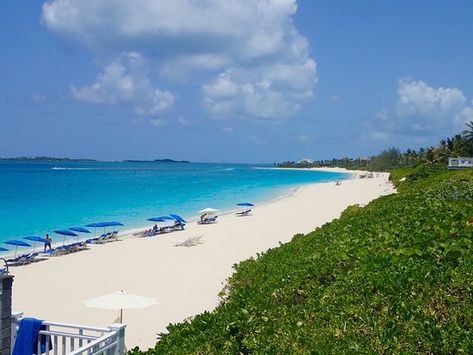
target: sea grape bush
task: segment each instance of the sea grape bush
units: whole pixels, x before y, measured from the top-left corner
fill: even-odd
[[[338,220],[326,224],[307,235],[298,235],[290,242],[268,251],[256,259],[249,259],[238,264],[222,295],[222,304],[211,313],[207,312],[197,316],[190,322],[168,326],[169,334],[162,334],[155,348],[142,352],[135,347],[129,354],[298,354],[321,353],[473,353],[473,224],[468,222],[473,216],[473,174],[469,171],[447,171],[440,169],[405,181],[399,193],[379,198],[364,208],[357,206],[349,207]]]

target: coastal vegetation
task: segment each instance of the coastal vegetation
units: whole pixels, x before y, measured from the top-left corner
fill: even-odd
[[[473,325],[473,242],[473,176],[470,171],[448,171],[443,165],[433,164],[399,170],[393,174],[399,193],[379,198],[364,208],[357,206],[349,207],[340,218],[319,228],[307,235],[296,235],[291,242],[270,250],[256,258],[239,263],[222,294],[222,304],[213,311],[196,316],[192,321],[168,326],[169,334],[161,334],[156,347],[143,353],[150,354],[191,354],[309,353],[313,351],[343,353],[347,351],[383,353],[390,352],[469,353],[473,351],[471,332]],[[140,354],[139,349],[134,349],[130,354]]]
[[[430,152],[399,153],[401,160],[416,156],[417,164],[400,164],[392,170],[391,177],[398,190],[396,194],[380,197],[363,208],[355,204],[345,210],[339,219],[330,222],[306,235],[295,235],[292,241],[234,266],[235,272],[221,293],[221,303],[214,311],[201,314],[187,322],[169,325],[167,334],[161,334],[154,348],[145,351],[135,348],[129,354],[179,354],[326,353],[358,352],[363,353],[473,353],[473,338],[470,333],[473,326],[473,174],[468,170],[448,170],[440,152],[442,148],[449,149],[450,140]],[[391,148],[382,154],[388,162],[399,154]]]
[[[461,133],[449,138],[442,139],[438,145],[426,148],[414,149],[407,149],[404,153],[394,147],[384,150],[379,154],[374,156],[361,158],[344,158],[328,160],[321,160],[310,162],[305,160],[300,162],[290,161],[275,164],[279,167],[303,168],[320,167],[340,167],[348,169],[375,171],[390,171],[402,166],[415,166],[420,164],[447,163],[449,158],[460,157],[468,157],[473,155],[473,120],[466,124],[466,129]]]

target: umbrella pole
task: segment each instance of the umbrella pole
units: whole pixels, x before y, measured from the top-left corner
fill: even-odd
[[[120,309],[120,322],[122,325],[123,321],[123,309]]]
[[[18,246],[15,246],[15,254],[14,258],[16,258],[17,254],[17,250]]]

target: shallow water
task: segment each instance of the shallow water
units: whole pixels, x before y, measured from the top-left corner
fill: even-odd
[[[189,219],[197,215],[199,210],[208,207],[224,210],[237,209],[236,203],[249,201],[257,204],[278,197],[289,189],[303,184],[347,178],[347,174],[340,173],[298,170],[273,169],[269,166],[226,164],[180,163],[84,162],[41,162],[13,161],[0,163],[0,242],[12,238],[16,239],[29,235],[43,235],[57,229],[62,229],[105,220],[114,220],[122,222],[128,228],[146,225],[146,218],[171,213],[177,213]]]

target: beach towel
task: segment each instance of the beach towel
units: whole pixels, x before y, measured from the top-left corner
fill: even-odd
[[[37,355],[37,344],[39,335],[39,331],[47,328],[42,325],[43,320],[32,318],[24,318],[21,319],[12,355]],[[40,346],[41,353],[46,353],[46,338],[44,335],[41,339],[41,348]],[[52,345],[50,340],[50,349],[52,349]]]

